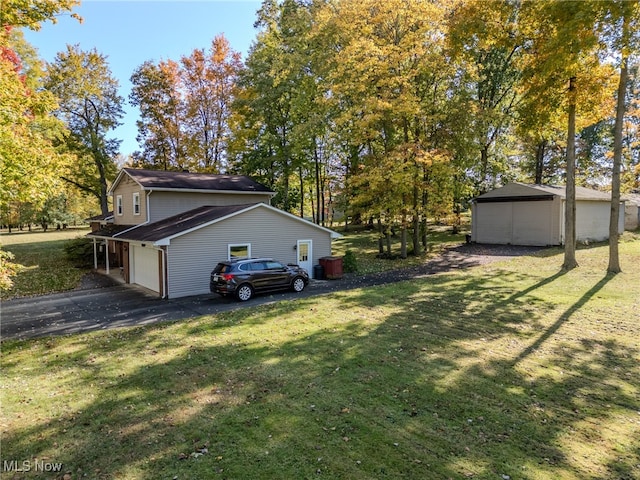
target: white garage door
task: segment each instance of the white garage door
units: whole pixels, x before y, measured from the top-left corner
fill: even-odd
[[[476,231],[475,241],[479,243],[546,246],[553,243],[551,234],[552,224],[552,213],[553,201],[526,201],[524,202],[490,202],[478,204],[476,208],[476,219],[474,220]]]
[[[132,261],[133,269],[131,282],[142,286],[156,292],[159,292],[159,259],[158,250],[137,246],[133,246],[132,251]]]
[[[552,210],[553,202],[549,201],[536,201],[532,202],[513,202],[513,217],[512,244],[519,245],[546,246],[551,244],[551,228]]]
[[[512,202],[491,202],[489,203],[478,203],[476,210],[476,219],[474,220],[476,227],[476,236],[475,241],[479,243],[498,244],[506,244],[511,243],[512,219]]]

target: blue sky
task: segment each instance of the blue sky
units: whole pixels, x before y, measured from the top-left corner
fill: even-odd
[[[126,99],[124,125],[113,132],[112,137],[122,140],[120,151],[126,156],[139,148],[135,139],[137,132],[134,122],[138,119],[137,109],[127,104],[131,86],[129,79],[134,70],[147,60],[179,60],[181,56],[190,54],[195,48],[208,49],[214,37],[219,34],[224,34],[233,50],[240,52],[244,59],[256,35],[253,25],[262,1],[246,0],[209,0],[187,1],[143,0],[86,0],[73,11],[84,19],[82,24],[67,15],[59,18],[56,24],[47,23],[37,32],[25,30],[25,39],[38,49],[40,56],[46,61],[53,61],[57,52],[65,50],[67,44],[79,44],[82,50],[95,49],[106,56],[113,75],[120,82],[120,94]]]

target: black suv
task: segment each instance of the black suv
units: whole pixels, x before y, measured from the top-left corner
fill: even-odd
[[[285,265],[270,258],[258,258],[232,261],[219,262],[210,275],[210,291],[224,296],[234,294],[239,301],[246,301],[253,297],[254,293],[262,291],[269,291],[283,289],[290,289],[296,292],[300,292],[305,288],[309,281],[308,273],[301,267],[291,264]]]

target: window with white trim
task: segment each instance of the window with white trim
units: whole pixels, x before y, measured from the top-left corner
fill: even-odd
[[[251,244],[228,244],[228,260],[235,260],[251,258]]]
[[[116,198],[116,214],[120,216],[123,215],[123,202],[122,195],[117,195]]]
[[[133,214],[136,215],[140,215],[140,196],[139,192],[135,192],[134,194],[133,192]]]

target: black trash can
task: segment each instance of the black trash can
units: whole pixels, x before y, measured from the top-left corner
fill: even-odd
[[[324,279],[324,269],[322,265],[315,265],[313,269],[313,278],[316,279],[320,280]]]

